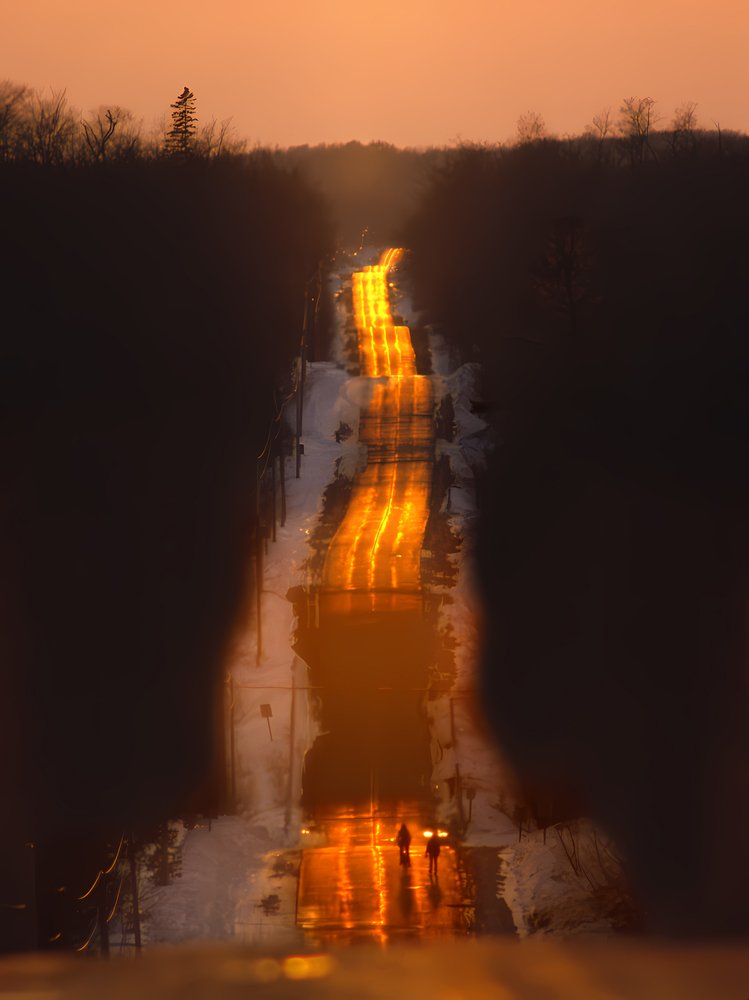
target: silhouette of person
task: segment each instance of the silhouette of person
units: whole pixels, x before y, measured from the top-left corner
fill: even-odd
[[[397,835],[396,839],[399,849],[399,860],[401,865],[410,866],[410,851],[411,835],[405,823],[402,823]]]
[[[438,859],[440,852],[440,845],[438,836],[435,830],[427,840],[425,853],[429,858],[429,874],[437,877]]]

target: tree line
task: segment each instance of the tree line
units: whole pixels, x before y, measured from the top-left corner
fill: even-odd
[[[749,756],[747,735],[745,615],[749,495],[749,304],[745,290],[749,264],[749,140],[740,134],[692,129],[653,131],[646,106],[626,132],[557,140],[536,138],[505,148],[465,148],[435,172],[420,207],[405,230],[416,303],[464,357],[484,365],[484,411],[495,429],[496,448],[480,483],[479,557],[487,624],[482,684],[488,713],[534,798],[545,803],[539,820],[563,819],[570,807],[588,809],[612,832],[626,854],[651,927],[700,933],[746,929],[747,868],[736,868],[749,827],[745,778]]]
[[[148,145],[127,114],[114,107],[78,123],[62,96],[49,100],[17,87],[0,104],[0,436],[4,457],[0,550],[2,705],[0,709],[1,787],[5,816],[0,844],[1,898],[24,898],[24,843],[36,843],[39,926],[43,931],[56,912],[55,886],[65,881],[71,901],[102,863],[103,844],[187,811],[214,813],[222,807],[224,654],[239,615],[246,612],[252,548],[258,542],[256,465],[280,399],[291,392],[309,286],[335,246],[333,226],[326,203],[305,181],[263,153],[231,152],[219,130],[201,129],[188,87],[174,101],[172,128],[158,144]],[[1,937],[6,948],[30,932],[16,912],[5,909]],[[72,930],[56,940],[69,947]]]
[[[137,119],[131,111],[116,104],[102,105],[86,113],[70,104],[65,90],[45,92],[8,80],[0,81],[0,162],[16,161],[31,162],[44,166],[77,163],[131,160],[137,158],[155,158],[176,153],[209,158],[246,152],[246,143],[239,139],[230,118],[200,122],[196,112],[196,97],[186,86],[171,105],[171,124],[156,127],[147,131],[142,120]]]
[[[3,605],[2,791],[8,840],[127,828],[126,824],[175,814],[215,761],[214,707],[222,685],[221,659],[245,593],[255,510],[256,465],[280,394],[289,392],[293,357],[298,352],[307,285],[333,249],[333,232],[325,202],[303,181],[261,153],[214,156],[142,155],[112,110],[116,127],[101,156],[81,152],[98,144],[79,135],[80,156],[64,158],[64,130],[42,129],[29,156],[7,154],[10,133],[26,150],[29,133],[5,127],[0,171],[1,431],[5,460],[0,555]]]

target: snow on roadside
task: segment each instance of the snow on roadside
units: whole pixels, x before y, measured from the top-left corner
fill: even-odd
[[[147,917],[144,923],[146,940],[149,944],[228,939],[234,937],[253,941],[263,938],[263,926],[257,915],[263,913],[263,900],[272,893],[260,877],[274,846],[265,829],[254,827],[240,817],[228,816],[211,823],[211,829],[204,823],[189,831],[182,847],[182,876],[174,878],[171,884],[154,891],[152,901],[144,900]]]
[[[290,588],[307,584],[304,566],[309,554],[308,541],[318,521],[325,487],[335,478],[336,464],[345,449],[333,437],[342,419],[352,419],[352,406],[346,397],[347,374],[330,361],[308,364],[305,394],[302,476],[294,479],[294,462],[287,459],[287,517],[285,527],[277,526],[276,542],[269,542],[261,598],[263,630],[260,664],[257,663],[257,632],[253,621],[236,644],[230,672],[234,678],[237,804],[241,814],[264,821],[273,836],[294,843],[296,825],[288,822],[298,796],[301,760],[316,736],[306,693],[306,666],[295,656],[292,646],[295,624],[293,607],[286,596]],[[261,705],[269,705],[273,716],[268,720],[261,714]],[[294,701],[294,734],[291,730],[293,697]]]
[[[610,853],[608,839],[586,818],[570,824],[561,824],[557,827],[526,834],[522,841],[503,853],[506,864],[504,898],[509,905],[521,938],[537,933],[561,937],[608,936],[619,929],[626,929],[632,917],[631,902],[621,878],[621,869],[617,859]]]
[[[291,587],[305,585],[308,542],[319,518],[325,487],[335,478],[337,461],[355,463],[351,442],[337,443],[334,435],[342,421],[355,429],[358,418],[358,396],[347,373],[336,362],[315,362],[307,365],[301,478],[295,479],[295,459],[286,459],[286,526],[277,526],[276,541],[268,544],[261,598],[263,630],[260,660],[257,664],[257,631],[252,617],[235,642],[228,668],[233,681],[237,816],[224,816],[185,832],[182,848],[182,874],[167,887],[148,886],[144,928],[147,942],[236,939],[267,947],[297,947],[301,939],[295,924],[296,880],[295,859],[300,827],[299,798],[303,757],[318,733],[306,694],[307,668],[293,651],[294,611],[286,596]],[[339,310],[338,342],[343,340],[344,311]],[[262,713],[260,705],[271,705],[272,716],[268,719]]]
[[[471,814],[462,843],[467,847],[496,846],[498,865],[497,895],[507,903],[520,938],[539,933],[567,937],[608,935],[627,924],[632,915],[619,864],[608,850],[607,837],[587,819],[546,831],[523,832],[521,840],[512,816],[516,807],[516,786],[510,769],[484,723],[474,696],[480,653],[480,606],[473,555],[476,509],[473,469],[485,462],[489,446],[486,422],[472,410],[472,401],[480,397],[480,366],[469,362],[452,371],[449,349],[440,335],[432,331],[429,338],[437,401],[449,394],[454,408],[454,440],[437,440],[437,455],[449,456],[453,484],[441,509],[460,544],[452,559],[456,575],[455,585],[446,591],[437,620],[452,649],[457,671],[451,694],[429,704],[430,726],[436,748],[433,781],[442,795],[442,818],[459,822],[459,809],[447,783],[459,767],[464,796],[464,821]],[[465,793],[469,790],[473,798],[469,806]]]
[[[431,704],[443,749],[446,735],[450,753],[441,753],[435,763],[434,780],[441,788],[458,766],[463,790],[463,817],[467,824],[463,841],[466,846],[500,846],[513,842],[517,836],[516,826],[506,813],[512,806],[512,777],[482,719],[476,697],[477,675],[480,652],[480,598],[477,591],[473,558],[475,499],[474,467],[484,462],[488,445],[487,424],[472,412],[471,401],[479,396],[479,366],[473,363],[465,364],[450,373],[443,371],[448,355],[440,341],[433,335],[429,340],[444,374],[438,376],[451,398],[454,411],[455,436],[452,442],[438,441],[437,454],[447,454],[450,460],[452,483],[441,511],[447,518],[452,532],[459,541],[459,549],[452,557],[457,578],[441,602],[437,625],[453,648],[456,676],[451,694]],[[443,799],[443,809],[448,817],[459,815],[458,803],[451,797]],[[447,715],[449,719],[449,731],[445,733]]]

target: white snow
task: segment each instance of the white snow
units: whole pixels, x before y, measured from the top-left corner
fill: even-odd
[[[526,834],[520,842],[503,852],[505,880],[504,897],[511,909],[520,936],[524,938],[534,934],[552,935],[560,937],[610,936],[615,925],[617,905],[622,905],[622,888],[618,882],[619,866],[610,851],[611,843],[588,819],[580,819],[571,824],[548,829],[545,838],[542,830]]]

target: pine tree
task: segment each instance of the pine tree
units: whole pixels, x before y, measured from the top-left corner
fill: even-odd
[[[174,103],[170,105],[172,109],[172,126],[166,136],[165,147],[167,152],[175,155],[188,156],[193,150],[197,119],[195,115],[196,105],[194,94],[186,85]]]

